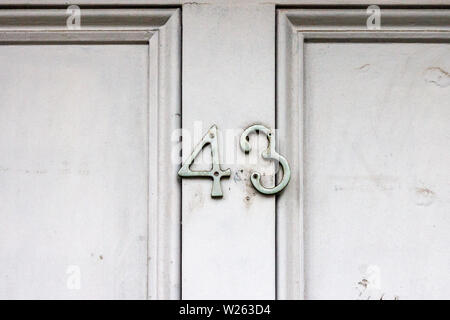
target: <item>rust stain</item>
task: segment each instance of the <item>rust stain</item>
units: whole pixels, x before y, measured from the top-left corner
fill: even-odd
[[[244,202],[247,208],[250,207],[253,202],[253,200],[257,193],[252,184],[250,178],[251,173],[251,169],[238,169],[233,176],[233,181],[238,184],[242,183],[245,194],[243,198],[243,202]]]
[[[247,208],[250,207],[257,193],[252,184],[250,178],[251,172],[250,170],[246,170],[245,172],[244,170],[244,177],[243,181],[245,181],[245,196],[243,200],[246,205]]]
[[[368,280],[366,279],[362,279],[362,280],[358,282],[358,285],[363,286],[361,287],[367,288],[368,286]]]
[[[371,64],[365,64],[357,68],[356,69],[356,70],[367,71],[369,69],[370,65]]]

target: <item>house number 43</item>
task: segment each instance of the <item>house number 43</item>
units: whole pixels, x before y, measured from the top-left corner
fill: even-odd
[[[213,179],[213,184],[211,193],[211,197],[222,197],[223,195],[220,180],[223,177],[227,177],[231,175],[231,169],[222,170],[219,160],[217,133],[217,127],[213,125],[195,148],[190,156],[186,160],[177,174],[182,177],[208,177]],[[270,129],[262,125],[254,125],[244,130],[240,138],[240,144],[241,150],[248,153],[252,150],[249,141],[249,135],[253,132],[259,131],[265,134],[268,140],[268,145],[261,155],[264,159],[278,161],[282,167],[283,171],[283,178],[279,184],[272,188],[264,187],[261,183],[261,174],[255,171],[251,171],[251,181],[254,188],[261,193],[269,195],[278,193],[284,189],[289,182],[291,174],[289,165],[286,159],[275,151],[275,139],[274,132]],[[211,147],[212,165],[210,171],[192,171],[190,167],[197,156],[208,143]]]

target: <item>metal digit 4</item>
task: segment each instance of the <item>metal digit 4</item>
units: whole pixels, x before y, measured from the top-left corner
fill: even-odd
[[[216,125],[213,125],[202,139],[200,143],[196,146],[190,156],[186,160],[183,164],[181,168],[178,172],[178,175],[182,177],[211,177],[213,180],[213,184],[211,193],[211,197],[222,197],[223,195],[220,180],[223,177],[229,177],[231,174],[231,170],[229,169],[222,170],[220,166],[219,159],[217,136],[217,129]],[[211,170],[207,171],[192,171],[190,167],[194,160],[204,147],[207,143],[211,145],[212,166]]]
[[[290,180],[291,173],[289,165],[287,160],[282,155],[278,154],[275,150],[275,136],[273,132],[268,128],[262,125],[253,125],[245,130],[242,134],[240,138],[240,146],[242,150],[247,153],[251,151],[251,146],[249,142],[249,137],[250,133],[258,131],[264,133],[268,138],[268,148],[262,152],[261,156],[265,159],[271,159],[275,160],[279,162],[283,169],[283,177],[280,183],[273,188],[268,188],[264,187],[261,183],[261,174],[255,171],[251,173],[251,181],[256,190],[261,193],[270,195],[278,193],[284,189],[288,184]]]

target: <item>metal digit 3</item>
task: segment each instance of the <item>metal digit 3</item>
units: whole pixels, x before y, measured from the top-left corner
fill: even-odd
[[[271,159],[275,160],[279,162],[283,169],[283,178],[279,184],[272,188],[268,188],[264,187],[261,183],[261,176],[259,172],[253,171],[251,175],[251,181],[256,190],[261,193],[269,195],[278,193],[284,189],[289,183],[291,174],[290,167],[287,160],[282,155],[278,154],[275,150],[275,137],[273,132],[268,128],[262,125],[253,125],[245,130],[242,134],[240,138],[240,146],[242,150],[248,154],[251,150],[251,146],[249,142],[249,135],[253,132],[259,131],[264,133],[268,138],[268,148],[262,152],[261,156],[265,159]]]

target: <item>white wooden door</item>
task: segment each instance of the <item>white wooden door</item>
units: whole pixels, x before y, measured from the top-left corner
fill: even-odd
[[[449,245],[450,179],[449,47],[450,15],[448,1],[430,1],[431,8],[406,7],[422,3],[418,0],[379,0],[379,4],[398,4],[398,9],[370,7],[369,1],[317,1],[334,9],[316,6],[307,0],[249,1],[205,0],[195,2],[175,0],[82,0],[76,1],[0,0],[0,131],[0,298],[210,299],[408,299],[449,298]],[[230,177],[219,180],[223,197],[211,198],[212,179],[178,177],[177,171],[212,126],[216,126],[220,166],[231,171]],[[247,155],[240,149],[239,138],[245,129],[257,123],[274,130],[277,151],[288,159],[291,170],[290,184],[278,195],[263,195],[253,187],[250,176],[261,171],[263,185],[270,187],[279,182],[284,173],[260,157],[269,140],[262,134],[249,136],[253,150]],[[211,149],[208,145],[192,165],[193,171],[211,168]]]

